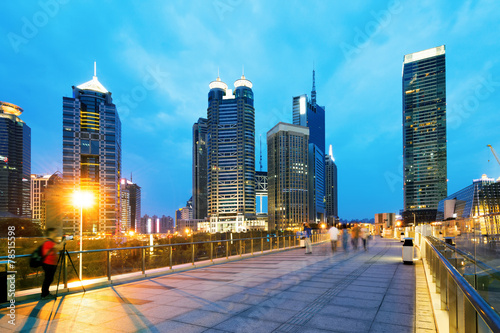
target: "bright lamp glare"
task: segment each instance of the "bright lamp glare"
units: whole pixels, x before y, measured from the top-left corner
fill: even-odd
[[[81,208],[89,207],[92,205],[93,197],[91,192],[81,191],[77,191],[74,193],[73,200],[73,204],[78,207],[83,207]]]

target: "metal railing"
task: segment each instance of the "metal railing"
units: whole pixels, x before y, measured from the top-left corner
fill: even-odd
[[[440,295],[440,300],[441,310],[447,310],[449,314],[449,332],[500,332],[500,317],[495,311],[481,296],[474,288],[442,253],[447,247],[444,242],[433,242],[430,237],[422,237],[422,257],[426,259],[432,279],[436,286],[436,293]]]
[[[194,266],[196,262],[203,262],[212,263],[216,260],[228,260],[247,255],[252,256],[259,253],[279,251],[298,247],[301,239],[296,235],[272,235],[261,237],[226,239],[194,242],[163,244],[128,247],[87,250],[81,251],[68,251],[76,267],[78,262],[78,256],[82,256],[84,267],[82,274],[84,280],[103,278],[110,282],[116,277],[135,272],[135,277],[146,277],[147,271],[166,269],[173,270],[176,266],[190,264]],[[77,276],[68,262],[67,256],[63,256],[63,261],[56,273],[55,283],[57,280],[59,272],[62,268],[61,283],[68,289],[68,282],[77,281]],[[30,255],[16,255],[16,267],[22,267],[32,275],[39,272],[29,268],[29,261]],[[42,285],[37,273],[37,281],[27,285],[29,287],[16,285],[16,291],[37,288]],[[317,243],[329,239],[327,234],[312,234],[312,243]],[[99,273],[90,273],[85,268],[92,264],[99,267]],[[95,261],[85,260],[85,256],[93,256]],[[7,260],[8,256],[0,256],[0,260]],[[126,268],[118,267],[125,264]],[[156,273],[165,273],[165,270]],[[26,275],[19,278],[25,279]]]

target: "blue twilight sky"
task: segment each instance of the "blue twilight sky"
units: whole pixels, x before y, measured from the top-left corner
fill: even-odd
[[[483,173],[493,177],[500,177],[500,169],[486,145],[491,144],[500,152],[499,124],[500,120],[500,1],[370,1],[286,1],[199,0],[195,1],[109,1],[42,0],[37,1],[1,1],[2,18],[0,36],[0,100],[17,104],[25,110],[21,118],[32,128],[32,173],[51,173],[62,168],[62,96],[72,96],[72,86],[91,80],[93,73],[93,62],[97,60],[97,74],[101,83],[112,93],[122,121],[123,174],[142,186],[142,213],[173,215],[176,208],[182,207],[191,195],[191,167],[192,125],[200,117],[206,117],[208,83],[215,79],[219,67],[221,79],[231,87],[244,68],[246,77],[254,83],[256,118],[256,166],[258,170],[258,139],[262,134],[264,171],[266,169],[266,132],[279,121],[291,122],[292,97],[304,93],[310,95],[313,63],[316,69],[316,82],[319,104],[326,106],[326,145],[332,144],[338,169],[340,218],[369,218],[378,212],[396,212],[403,207],[402,174],[402,110],[401,75],[403,55],[445,44],[447,57],[448,171],[448,192],[452,193],[468,185]]]

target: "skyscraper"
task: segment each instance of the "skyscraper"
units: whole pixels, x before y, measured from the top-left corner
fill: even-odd
[[[231,230],[238,230],[244,226],[245,219],[255,218],[255,118],[254,99],[251,82],[243,76],[234,83],[235,88],[234,92],[223,82],[218,78],[210,83],[210,91],[208,95],[207,123],[208,143],[208,213],[210,217],[210,228],[212,232]]]
[[[126,178],[122,178],[121,181],[121,215],[122,219],[121,224],[123,226],[120,230],[123,232],[130,231],[137,231],[136,227],[140,221],[141,217],[141,187]]]
[[[311,95],[312,97],[310,101],[305,94],[293,98],[293,124],[307,127],[310,129],[309,142],[309,173],[309,200],[310,204],[309,213],[311,222],[323,222],[325,219],[325,163],[324,159],[325,151],[325,108],[316,104],[315,73],[313,69],[313,85]]]
[[[127,189],[129,193],[130,215],[131,215],[130,230],[136,231],[137,226],[141,218],[141,187],[136,184],[132,182],[132,176],[130,180],[126,180],[125,185],[125,189]]]
[[[70,193],[78,190],[91,191],[94,199],[91,207],[84,210],[83,231],[113,233],[119,228],[120,220],[121,136],[121,123],[116,107],[112,102],[111,93],[98,81],[94,67],[94,76],[91,80],[78,86],[73,86],[73,98],[63,97],[63,178]],[[65,229],[69,232],[76,233],[79,228],[79,210],[74,207],[68,207],[71,213],[65,223]]]
[[[6,216],[12,216],[12,214],[18,217],[31,218],[30,205],[31,154],[31,128],[18,117],[22,114],[23,109],[13,104],[5,102],[0,102],[0,213]]]
[[[338,217],[338,198],[337,175],[337,166],[336,166],[332,151],[332,147],[330,144],[329,150],[329,154],[325,154],[325,213],[329,224],[333,224]]]
[[[402,81],[403,113],[404,196],[404,209],[403,216],[405,223],[418,222],[430,222],[435,220],[438,202],[447,196],[447,155],[446,132],[446,84],[445,45],[406,55],[404,59]]]
[[[120,197],[120,202],[121,214],[119,232],[124,233],[131,230],[131,222],[132,216],[131,218],[130,199],[130,194],[129,190],[125,187],[126,180],[122,178],[121,182]]]
[[[298,227],[309,220],[309,200],[308,153],[309,129],[306,127],[282,123],[280,122],[267,133],[268,155],[268,217],[269,229],[282,230]]]
[[[203,219],[208,216],[207,207],[207,182],[208,172],[207,165],[208,161],[207,140],[207,119],[203,118],[199,118],[197,123],[193,124],[193,153],[192,179],[193,211],[193,219]]]

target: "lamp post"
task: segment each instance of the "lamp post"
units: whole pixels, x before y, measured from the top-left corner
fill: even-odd
[[[79,266],[79,277],[82,281],[82,261],[83,239],[83,232],[82,234],[83,226],[83,207],[90,207],[92,203],[92,193],[87,191],[74,191],[73,202],[74,206],[80,208],[80,228],[79,233],[80,243]]]

